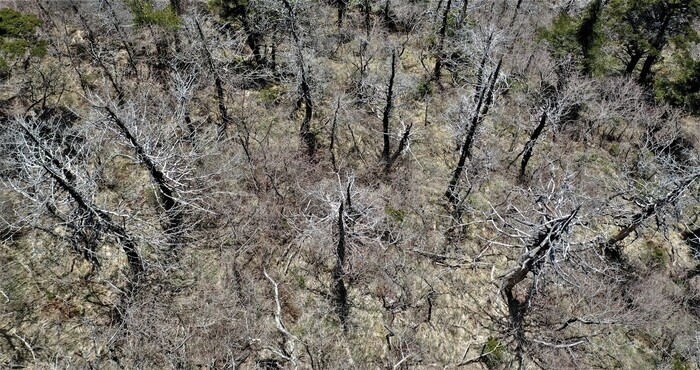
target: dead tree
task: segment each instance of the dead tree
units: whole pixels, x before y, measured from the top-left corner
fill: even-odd
[[[397,56],[394,49],[392,53],[390,76],[389,80],[385,107],[383,111],[382,120],[383,147],[382,154],[382,160],[384,163],[386,172],[390,171],[393,164],[396,161],[408,144],[412,124],[409,124],[405,129],[397,148],[392,155],[391,151],[390,124],[391,113],[394,105],[393,99],[396,71]]]
[[[456,208],[460,201],[456,188],[464,170],[467,158],[471,159],[472,155],[471,150],[477,129],[481,124],[493,101],[493,94],[502,63],[501,57],[494,72],[490,77],[490,84],[483,87],[479,94],[479,98],[470,123],[468,130],[461,147],[461,151],[459,160],[449,183],[445,195],[450,203]]]
[[[172,252],[178,247],[178,236],[181,231],[182,221],[182,211],[174,187],[170,184],[164,172],[159,169],[124,121],[119,117],[113,109],[108,106],[104,108],[107,113],[109,118],[117,128],[119,133],[125,138],[134,150],[139,161],[146,169],[150,175],[154,185],[158,190],[159,195],[158,199],[166,214],[168,219],[168,225],[165,230],[165,233],[168,237],[169,246]]]
[[[451,1],[453,0],[448,0],[443,14],[442,21],[440,28],[438,32],[438,49],[436,53],[436,60],[433,73],[433,79],[439,84],[443,64],[444,52],[444,47],[446,35],[448,24],[449,13],[451,9]]]
[[[396,68],[396,52],[392,51],[390,75],[389,80],[385,107],[383,111],[382,122],[383,143],[382,160],[386,163],[388,163],[390,158],[390,136],[389,125],[390,117],[393,106],[393,93]]]
[[[410,136],[413,123],[411,123],[406,126],[398,146],[394,152],[391,156],[386,164],[385,171],[388,172],[390,171],[392,166],[399,157],[408,146],[410,140]]]
[[[214,78],[219,111],[221,115],[221,120],[218,126],[218,135],[219,139],[225,138],[228,125],[231,121],[225,103],[225,99],[223,87],[223,82],[214,63],[207,41],[200,25],[199,21],[195,19],[195,25],[202,44],[202,52],[208,67]]]
[[[313,114],[314,105],[309,82],[309,74],[304,55],[303,46],[298,25],[297,15],[295,10],[291,3],[287,0],[282,0],[288,14],[290,25],[291,23],[290,31],[294,44],[297,59],[298,71],[298,87],[300,95],[297,105],[299,107],[304,104],[305,111],[303,120],[300,129],[300,135],[302,143],[306,148],[307,156],[314,157],[317,147],[317,141],[316,136],[312,131],[310,125]]]
[[[82,27],[85,29],[90,50],[94,61],[98,65],[109,81],[117,96],[117,100],[120,104],[123,102],[124,94],[113,73],[108,63],[104,61],[101,55],[101,44],[97,38],[96,34],[90,26],[87,20],[75,3],[71,0],[70,3],[73,10],[79,17]],[[82,75],[78,70],[78,74],[82,76]]]
[[[255,9],[254,5],[247,1],[227,0],[220,0],[219,14],[226,22],[222,28],[234,32],[238,31],[234,29],[233,24],[240,23],[243,29],[245,36],[245,42],[252,52],[256,65],[262,67],[268,64],[263,52],[264,45],[262,44],[263,33],[257,29],[264,21],[253,16],[259,11]]]
[[[382,10],[382,20],[384,24],[390,31],[395,32],[398,30],[398,27],[393,10],[392,9],[390,0],[385,0]]]
[[[520,167],[519,175],[520,179],[524,177],[528,163],[532,155],[533,148],[537,140],[542,133],[545,127],[547,120],[547,112],[548,111],[544,110],[540,118],[539,122],[537,126],[533,131],[523,151],[523,156]]]
[[[110,2],[106,0],[104,2],[109,9],[110,15],[110,20],[112,25],[118,34],[123,47],[127,53],[129,64],[135,76],[138,77],[138,71],[135,60],[134,56],[133,47],[131,42],[127,36],[123,31],[116,13],[114,8]]]
[[[336,109],[335,109],[332,121],[330,140],[329,146],[329,150],[331,157],[331,161],[333,168],[334,172],[338,172],[338,169],[336,161],[335,150],[336,133],[337,129],[338,117],[341,105],[340,96],[336,101]]]
[[[484,73],[489,57],[489,53],[491,49],[493,43],[494,37],[494,32],[490,32],[484,44],[484,48],[481,59],[479,63],[479,66],[476,73],[477,81],[475,85],[477,89],[483,89],[483,83]]]
[[[15,191],[35,204],[44,205],[53,216],[66,220],[71,216],[59,216],[60,212],[66,212],[55,202],[61,197],[56,192],[63,191],[78,212],[77,217],[80,222],[88,221],[88,224],[69,225],[69,227],[82,232],[81,226],[114,238],[121,246],[127,258],[132,283],[137,282],[144,269],[144,262],[138,251],[135,240],[123,225],[113,219],[111,212],[102,208],[93,202],[89,193],[80,185],[87,180],[70,169],[75,167],[76,159],[65,158],[64,149],[41,137],[41,129],[45,127],[45,122],[34,122],[30,124],[23,119],[18,118],[11,122],[4,145],[10,145],[13,151],[21,155],[15,156],[13,162],[18,175],[10,184]],[[94,250],[89,252],[91,261],[96,258]]]
[[[343,27],[343,23],[349,2],[348,0],[335,0],[335,4],[337,8],[337,18],[338,16],[337,24],[339,30]]]
[[[296,339],[294,335],[289,332],[283,321],[282,305],[279,290],[279,284],[268,274],[266,270],[262,270],[264,275],[273,286],[273,295],[275,303],[274,318],[277,330],[283,338],[279,346],[279,350],[272,349],[273,352],[291,363],[293,369],[298,369],[298,360],[295,354],[295,345]]]
[[[188,106],[192,98],[193,92],[196,88],[196,73],[194,69],[185,69],[183,74],[175,64],[171,65],[172,86],[171,88],[177,100],[177,114],[181,115],[186,129],[186,134],[184,134],[184,139],[192,145],[192,147],[196,147],[197,143],[197,127],[191,117],[190,108]]]
[[[175,13],[180,16],[184,13],[185,7],[183,3],[183,0],[169,0],[170,6]]]
[[[368,40],[370,35],[371,29],[371,0],[362,0],[361,6],[363,15],[363,24],[365,31],[365,35]]]
[[[532,283],[523,291],[516,292],[516,287],[525,280],[529,274],[537,275],[551,250],[556,247],[560,239],[571,227],[580,208],[579,206],[572,212],[566,216],[546,221],[540,226],[540,230],[526,248],[526,252],[520,258],[517,266],[503,275],[503,282],[500,289],[508,308],[511,333],[516,343],[515,354],[517,360],[521,366],[524,346],[526,340],[524,326],[524,321],[531,303],[530,302],[535,293],[536,277],[532,278]]]
[[[332,274],[332,291],[334,299],[335,308],[344,331],[347,331],[347,321],[349,314],[349,306],[346,286],[344,280],[345,270],[346,244],[346,238],[344,222],[344,210],[343,203],[341,202],[338,213],[338,243],[336,247],[336,264]]]
[[[639,211],[628,216],[622,216],[627,220],[613,236],[598,245],[604,256],[610,261],[615,263],[624,264],[625,260],[623,254],[624,247],[620,243],[631,234],[637,231],[648,219],[657,215],[667,206],[675,204],[685,190],[689,188],[694,182],[700,178],[700,172],[695,172],[683,178],[669,191],[663,196],[653,201],[643,205]]]

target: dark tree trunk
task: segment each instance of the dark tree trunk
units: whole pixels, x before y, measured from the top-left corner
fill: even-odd
[[[457,206],[459,202],[459,198],[456,192],[456,187],[462,174],[467,158],[472,158],[471,149],[476,131],[482,121],[484,116],[488,113],[489,107],[493,100],[493,92],[500,70],[502,63],[502,58],[501,58],[494,73],[491,78],[491,82],[488,87],[484,86],[480,94],[476,109],[469,128],[462,145],[460,156],[457,166],[449,183],[445,195],[453,206]]]
[[[476,74],[477,78],[476,89],[482,89],[483,79],[483,75],[487,60],[488,60],[488,55],[493,38],[493,33],[494,32],[490,33],[485,46],[485,49]]]
[[[521,8],[523,0],[518,0],[512,17],[510,22],[509,27],[512,28],[516,20],[519,13],[520,8]]]
[[[538,125],[532,133],[528,142],[526,143],[520,169],[519,176],[522,178],[525,174],[527,165],[532,155],[532,150],[537,140],[543,131],[547,120],[547,114],[545,110],[541,117]]]
[[[657,56],[653,54],[648,55],[643,64],[640,73],[638,81],[639,83],[647,86],[650,82],[649,76],[651,71],[652,66],[657,62]]]
[[[364,24],[365,32],[367,39],[369,39],[371,28],[371,1],[369,0],[363,0],[362,7],[362,9],[364,17]]]
[[[42,149],[44,153],[55,167],[61,169],[63,176],[55,171],[55,169],[44,163],[43,167],[52,179],[54,179],[60,188],[67,192],[76,203],[81,212],[92,215],[109,233],[117,239],[125,253],[131,271],[132,279],[137,280],[143,271],[144,264],[142,258],[138,253],[136,245],[134,241],[122,226],[113,221],[109,213],[99,208],[90,202],[76,187],[71,184],[71,178],[75,178],[66,165],[62,163],[47,150],[36,136],[24,126],[22,126],[23,131],[32,142]]]
[[[338,16],[337,23],[339,31],[342,28],[344,19],[348,4],[348,0],[336,0],[337,2],[337,18]]]
[[[309,86],[308,86],[305,68],[302,65],[302,80],[301,84],[302,100],[304,101],[305,109],[305,113],[300,130],[301,137],[306,147],[307,153],[312,158],[315,154],[317,146],[316,138],[315,134],[311,131],[310,124],[313,114],[313,103]]]
[[[382,123],[383,143],[382,160],[388,164],[390,160],[390,139],[389,124],[391,111],[393,107],[393,92],[395,75],[396,65],[396,52],[392,50],[391,68],[387,94],[386,103],[383,113]]]
[[[433,74],[435,81],[439,83],[443,61],[444,55],[444,46],[448,24],[448,19],[449,13],[451,6],[451,0],[448,0],[443,14],[441,26],[438,33],[439,35],[438,49],[436,53],[436,61]]]
[[[300,135],[302,142],[306,147],[307,154],[310,158],[314,156],[317,148],[317,142],[315,134],[312,131],[310,125],[313,114],[313,102],[310,87],[308,83],[308,71],[306,67],[302,47],[301,39],[298,33],[297,27],[296,16],[294,9],[288,0],[282,0],[284,5],[287,10],[292,21],[291,32],[295,45],[301,77],[300,86],[301,99],[305,106],[305,114],[300,129]]]
[[[344,282],[344,270],[346,251],[346,246],[344,222],[344,213],[342,201],[338,213],[338,243],[336,249],[336,254],[337,258],[335,267],[332,276],[333,284],[332,289],[334,297],[336,311],[339,317],[342,326],[345,331],[347,330],[347,321],[349,314],[349,307],[347,293],[347,289]]]
[[[146,153],[142,146],[121,119],[110,108],[106,108],[109,115],[112,120],[117,126],[120,132],[129,142],[134,149],[139,160],[148,171],[155,185],[159,192],[159,201],[168,218],[168,225],[165,231],[172,252],[178,247],[178,236],[181,231],[182,221],[182,214],[179,208],[179,203],[176,197],[174,189],[169,185],[165,175],[156,165]]]
[[[448,189],[445,194],[445,195],[453,206],[456,206],[459,202],[459,198],[456,192],[456,187],[462,174],[467,158],[471,156],[470,152],[474,134],[476,131],[476,126],[479,122],[479,112],[483,103],[484,91],[482,90],[480,94],[476,109],[476,113],[471,122],[470,127],[461,147],[461,150],[459,160],[452,177],[448,185]]]
[[[644,54],[642,51],[637,50],[631,54],[630,55],[630,59],[627,63],[626,65],[625,72],[627,74],[631,74],[635,71],[634,70]]]
[[[115,76],[111,73],[111,69],[105,63],[101,57],[97,56],[94,60],[106,76],[117,95],[117,101],[119,105],[123,105],[124,94],[116,80]],[[99,44],[92,29],[88,24],[83,15],[72,0],[70,1],[73,11],[78,15],[82,25],[87,32],[87,38],[91,49],[97,50]]]
[[[122,31],[121,27],[117,19],[116,14],[110,2],[105,0],[105,3],[110,10],[111,20],[112,25],[115,29],[119,35],[122,43],[122,45],[127,53],[129,64],[135,76],[138,76],[138,70],[134,58],[134,54],[131,45],[126,36]]]
[[[204,56],[207,61],[208,66],[215,79],[215,85],[219,110],[221,115],[221,120],[218,126],[217,133],[220,140],[225,139],[228,125],[230,120],[225,103],[225,99],[223,87],[223,83],[216,69],[204,35],[198,20],[195,20],[195,24],[199,35],[204,46],[203,50]]]
[[[336,135],[338,115],[340,108],[340,98],[338,98],[336,102],[336,108],[334,112],[332,123],[330,139],[329,150],[331,156],[331,160],[334,172],[338,172],[334,148],[336,139]]]
[[[583,64],[582,69],[583,74],[590,76],[593,70],[593,60],[594,56],[592,53],[594,49],[597,35],[596,30],[603,4],[602,0],[594,0],[588,7],[588,11],[577,31],[576,37],[581,49],[583,58],[582,63]]]
[[[184,9],[183,0],[170,0],[170,5],[173,10],[178,15],[182,15],[184,11]]]
[[[516,358],[520,361],[525,340],[524,321],[534,293],[535,282],[523,293],[518,294],[514,291],[517,285],[526,279],[529,273],[537,271],[552,248],[554,248],[564,233],[569,229],[579,210],[580,206],[567,216],[547,222],[540,231],[533,242],[527,248],[527,252],[521,256],[517,267],[505,274],[501,290],[509,310],[509,320],[516,344]]]
[[[187,128],[187,132],[186,139],[191,145],[195,146],[196,144],[196,128],[194,124],[191,119],[191,117],[188,110],[185,108],[184,118],[185,124]]]
[[[459,22],[459,26],[461,27],[466,19],[469,2],[468,0],[464,0],[460,11]]]
[[[622,252],[623,248],[620,244],[625,238],[637,230],[645,221],[654,216],[662,209],[668,205],[674,204],[684,191],[700,177],[700,173],[689,176],[685,179],[663,197],[643,207],[642,210],[634,214],[629,217],[629,222],[623,225],[619,231],[606,241],[602,242],[599,246],[606,258],[612,262],[617,263],[624,264],[625,262]]]
[[[652,44],[653,49],[651,50],[644,63],[641,70],[638,82],[642,84],[647,85],[651,83],[650,78],[651,69],[658,60],[658,58],[666,44],[666,33],[670,22],[673,16],[674,11],[668,8],[663,16],[663,20],[661,25]]]
[[[382,14],[384,23],[387,28],[391,31],[397,31],[398,29],[397,25],[395,21],[393,11],[392,12],[390,0],[385,0],[384,8],[383,9]]]
[[[261,44],[260,39],[260,35],[253,30],[248,19],[246,15],[242,15],[240,18],[243,26],[244,31],[246,35],[246,43],[251,50],[256,63],[258,66],[262,66],[266,64],[265,58],[263,57]]]

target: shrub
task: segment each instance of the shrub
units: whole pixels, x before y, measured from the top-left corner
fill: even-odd
[[[674,54],[675,66],[663,69],[659,73],[656,80],[655,88],[657,98],[675,106],[682,107],[694,114],[700,113],[700,61],[694,59],[687,50]]]
[[[11,60],[23,57],[29,54],[29,56],[42,57],[46,54],[46,42],[35,37],[34,32],[36,27],[40,26],[43,22],[35,16],[30,14],[25,14],[9,8],[4,8],[0,10],[0,76],[5,76],[9,74],[11,69]]]
[[[484,347],[482,352],[483,356],[482,362],[490,369],[496,368],[504,364],[505,360],[505,350],[503,345],[497,339],[493,338],[489,338]]]
[[[165,29],[174,30],[178,28],[180,23],[180,19],[174,10],[171,6],[167,6],[161,9],[156,9],[153,0],[130,0],[126,2],[131,11],[134,18],[134,22],[139,26],[152,25],[156,25]]]

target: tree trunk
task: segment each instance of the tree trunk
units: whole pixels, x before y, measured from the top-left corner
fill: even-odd
[[[451,6],[451,0],[448,0],[443,14],[441,26],[439,30],[439,36],[438,49],[436,53],[436,61],[433,74],[435,81],[439,83],[444,55],[443,56],[443,52],[446,34],[448,23],[448,19],[449,13]]]
[[[134,54],[131,46],[125,34],[124,35],[120,26],[115,12],[110,2],[105,0],[104,2],[110,10],[111,20],[112,25],[119,35],[123,46],[127,54],[129,64],[134,74],[138,77],[138,70],[134,58]],[[178,0],[170,0],[173,1],[180,1]]]
[[[533,242],[526,248],[527,252],[521,256],[517,267],[505,274],[501,290],[509,310],[509,319],[516,342],[516,357],[520,358],[525,340],[525,336],[523,324],[534,293],[535,281],[525,293],[517,294],[514,290],[517,285],[526,279],[529,273],[538,270],[551,250],[570,226],[575,218],[580,208],[578,206],[571,214],[545,223]]]
[[[587,13],[577,31],[576,37],[581,49],[583,58],[582,63],[583,64],[582,73],[588,76],[591,75],[593,68],[593,57],[592,53],[594,49],[597,35],[596,31],[596,27],[599,21],[601,10],[603,5],[602,0],[595,0],[588,6]]]
[[[401,138],[398,146],[396,150],[389,160],[386,167],[386,172],[389,172],[393,164],[398,158],[406,147],[407,146],[411,130],[413,124],[411,122],[406,128]]]
[[[265,59],[262,54],[262,50],[260,40],[260,35],[253,30],[246,15],[245,14],[240,17],[243,28],[246,35],[246,43],[251,50],[256,63],[258,66],[262,66],[266,64]]]
[[[332,123],[330,139],[329,150],[331,157],[331,161],[333,168],[334,172],[338,172],[334,148],[336,139],[336,131],[337,127],[338,115],[340,108],[340,97],[338,97],[336,103],[336,108],[334,112]]]
[[[216,69],[204,35],[201,28],[199,21],[195,19],[195,24],[199,35],[203,44],[203,52],[210,70],[214,77],[219,111],[221,115],[221,121],[218,126],[217,133],[219,139],[222,140],[225,138],[228,125],[230,120],[225,103],[225,99],[223,87],[223,83]]]
[[[652,44],[653,49],[651,50],[642,67],[638,81],[641,84],[647,85],[651,82],[649,78],[650,73],[653,66],[657,61],[666,43],[666,33],[669,24],[674,14],[673,10],[667,10],[663,17],[662,23]]]
[[[342,28],[344,19],[348,4],[348,0],[336,0],[337,2],[337,14],[338,18],[337,23],[339,31]]]
[[[173,10],[178,15],[182,15],[184,11],[184,6],[183,8],[182,0],[170,0],[170,5]]]
[[[310,87],[308,83],[308,72],[306,68],[305,63],[301,40],[297,29],[296,14],[292,6],[288,0],[281,0],[287,10],[292,21],[291,32],[295,44],[297,56],[301,77],[300,85],[301,99],[304,103],[305,107],[305,115],[300,128],[300,135],[302,142],[306,147],[307,155],[312,158],[315,154],[317,146],[316,135],[311,131],[310,124],[313,114],[313,102]]]
[[[487,40],[482,58],[480,62],[479,67],[476,74],[477,78],[476,89],[482,89],[483,79],[483,75],[486,64],[488,57],[488,55],[493,38],[493,32],[491,32]]]
[[[391,111],[393,107],[393,92],[395,75],[396,65],[396,52],[392,50],[391,69],[389,81],[385,108],[384,108],[382,121],[383,143],[382,159],[386,165],[390,160],[390,140],[389,123]]]
[[[648,219],[656,215],[662,209],[666,206],[675,203],[685,190],[700,177],[700,173],[696,173],[691,175],[685,179],[662,198],[656,200],[655,202],[647,204],[642,210],[632,215],[629,219],[630,221],[626,224],[613,236],[606,241],[599,244],[599,248],[603,251],[603,255],[612,262],[623,264],[625,262],[622,254],[623,248],[620,244],[625,238],[635,231]]]
[[[109,67],[105,63],[99,55],[95,58],[95,62],[100,66],[100,68],[107,77],[112,87],[117,95],[117,101],[119,105],[123,105],[124,94],[117,82]],[[73,1],[71,0],[71,6],[75,13],[78,14],[82,25],[87,32],[87,38],[91,49],[97,50],[99,44],[92,29],[88,24],[83,15]]]
[[[306,146],[307,153],[309,157],[313,157],[317,146],[315,134],[311,131],[310,124],[313,114],[313,104],[311,97],[310,89],[306,80],[305,69],[302,72],[302,82],[301,84],[302,96],[305,106],[305,115],[300,129],[300,133],[302,140]]]
[[[519,173],[519,177],[524,177],[526,170],[527,165],[532,155],[532,150],[537,140],[541,134],[545,126],[547,118],[547,114],[545,110],[542,115],[538,125],[533,132],[530,137],[529,141],[526,143]]]
[[[392,13],[390,0],[385,0],[384,8],[383,9],[382,14],[384,23],[387,28],[392,31],[397,31],[397,25],[394,19],[394,17]]]
[[[28,138],[44,151],[44,155],[48,157],[53,165],[64,173],[62,177],[55,169],[45,164],[42,166],[59,187],[66,191],[75,202],[81,211],[92,215],[114,236],[121,245],[127,258],[131,273],[132,279],[138,279],[143,270],[143,261],[137,250],[136,244],[123,227],[117,223],[113,221],[109,213],[99,208],[90,202],[76,187],[72,185],[69,179],[75,177],[68,169],[69,167],[62,163],[56,158],[45,148],[41,142],[25,125],[20,126]]]
[[[637,50],[637,51],[630,55],[630,59],[626,65],[625,73],[629,75],[633,73],[638,63],[641,59],[644,54],[643,52]]]
[[[365,33],[368,40],[369,40],[371,29],[371,4],[370,0],[363,0],[362,7],[362,9],[364,17],[364,22]]]
[[[342,201],[338,213],[338,243],[336,249],[336,265],[333,271],[332,278],[332,289],[334,297],[336,311],[339,317],[342,326],[345,331],[347,331],[347,321],[349,314],[349,306],[347,298],[347,289],[344,282],[344,269],[346,250],[346,246],[344,222],[344,213]]]
[[[173,252],[179,245],[178,236],[181,231],[182,223],[182,214],[179,208],[179,203],[176,197],[174,189],[168,183],[165,174],[160,170],[147,154],[142,146],[121,119],[108,106],[106,109],[111,119],[117,126],[120,132],[128,141],[136,153],[138,159],[148,171],[159,193],[159,201],[168,218],[168,226],[164,231],[168,238],[169,247]]]
[[[461,27],[466,19],[467,12],[468,8],[469,1],[467,0],[463,0],[463,2],[462,7],[460,11],[459,22],[459,27]]]
[[[493,90],[501,68],[502,58],[501,58],[494,73],[491,78],[491,82],[488,88],[484,86],[480,94],[476,109],[469,128],[462,145],[459,161],[450,181],[445,195],[453,206],[457,206],[459,202],[459,198],[456,192],[456,187],[462,174],[467,158],[471,158],[471,148],[476,131],[478,127],[483,120],[484,115],[488,113],[489,107],[493,100]]]
[[[648,85],[650,82],[649,77],[651,70],[652,66],[656,63],[658,57],[654,54],[650,54],[652,55],[648,55],[643,64],[639,77],[638,82],[643,85]]]

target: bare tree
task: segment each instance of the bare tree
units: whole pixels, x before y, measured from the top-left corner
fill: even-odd
[[[443,63],[444,55],[443,57],[445,40],[447,32],[448,24],[448,19],[450,12],[451,8],[452,0],[448,0],[444,10],[440,27],[438,33],[438,44],[436,54],[436,60],[432,77],[435,81],[439,83],[441,75]]]
[[[390,116],[393,104],[393,97],[394,81],[396,73],[396,52],[392,50],[391,61],[390,75],[387,90],[386,104],[383,111],[382,122],[383,147],[382,156],[383,161],[388,164],[390,157],[390,141],[389,124]]]
[[[525,247],[526,252],[520,258],[518,266],[504,274],[501,290],[508,307],[510,321],[516,343],[515,350],[517,363],[522,366],[524,346],[526,340],[523,326],[525,317],[531,304],[530,300],[536,288],[535,282],[523,293],[517,294],[514,289],[519,284],[525,280],[528,274],[535,273],[540,269],[546,258],[556,246],[563,235],[573,224],[580,207],[576,207],[569,215],[549,220],[539,227],[531,243]]]
[[[535,95],[535,104],[539,105],[536,113],[539,117],[537,126],[532,131],[523,149],[513,161],[522,155],[518,177],[524,180],[528,164],[533,155],[534,145],[549,126],[558,131],[566,130],[568,126],[576,126],[581,106],[591,98],[592,90],[589,82],[570,72],[566,72],[564,77],[559,71],[570,70],[571,66],[559,66],[563,62],[559,62],[552,72],[556,76],[557,83],[546,81],[542,75],[539,90]]]
[[[307,156],[314,157],[317,147],[317,141],[315,133],[311,129],[311,122],[314,112],[314,102],[312,98],[309,73],[307,63],[304,56],[303,43],[301,31],[298,22],[296,10],[292,4],[287,0],[281,0],[286,10],[286,15],[289,26],[289,33],[291,34],[294,45],[297,68],[298,90],[300,96],[297,102],[297,107],[301,107],[302,101],[304,105],[304,117],[299,131],[302,142],[306,148]]]
[[[345,257],[346,253],[346,236],[344,222],[343,202],[341,204],[338,211],[338,243],[336,249],[337,260],[336,265],[333,270],[332,279],[332,290],[335,300],[336,309],[342,326],[347,332],[347,323],[349,312],[349,306],[347,294],[347,289],[344,282]]]
[[[394,89],[396,73],[396,64],[397,60],[396,51],[392,50],[391,68],[389,81],[387,91],[386,104],[383,111],[382,120],[383,142],[382,159],[385,165],[385,171],[388,172],[397,158],[401,155],[408,144],[412,123],[406,126],[399,142],[399,144],[393,154],[391,154],[390,129],[390,122],[391,112],[394,107]]]
[[[202,43],[202,52],[204,56],[211,73],[213,74],[214,78],[219,109],[221,117],[221,121],[219,125],[218,134],[219,138],[221,139],[225,138],[230,118],[226,107],[222,80],[218,73],[218,70],[214,64],[207,42],[201,27],[199,21],[195,19],[195,26]]]
[[[700,177],[700,171],[696,170],[680,178],[672,180],[665,186],[660,189],[660,191],[666,190],[666,192],[661,194],[658,198],[653,198],[648,202],[643,203],[635,202],[640,207],[637,212],[617,216],[624,220],[618,232],[614,234],[600,245],[603,252],[612,262],[621,263],[623,259],[621,242],[633,233],[649,219],[653,217],[658,217],[660,212],[664,212],[666,208],[675,204],[679,199]]]
[[[478,101],[472,114],[466,134],[461,145],[460,157],[448,185],[445,195],[450,203],[456,208],[460,201],[456,189],[465,167],[467,158],[471,158],[472,154],[471,150],[476,133],[478,128],[483,121],[485,116],[488,112],[490,107],[493,102],[494,91],[498,78],[503,60],[501,58],[492,74],[489,78],[490,83],[479,91],[478,96]]]
[[[34,205],[34,217],[41,218],[45,212],[67,228],[66,235],[72,235],[76,246],[94,267],[99,267],[99,262],[96,256],[98,246],[107,238],[114,238],[121,246],[126,255],[133,282],[137,282],[144,269],[145,264],[139,252],[135,239],[123,225],[112,216],[114,212],[98,205],[94,199],[95,179],[89,175],[84,156],[92,156],[81,142],[84,138],[68,135],[63,137],[50,133],[52,127],[51,122],[28,121],[23,118],[16,118],[8,122],[3,141],[3,156],[9,156],[6,162],[10,171],[7,180],[14,191],[18,192]],[[79,173],[71,169],[80,169]],[[70,149],[66,156],[66,148]]]

